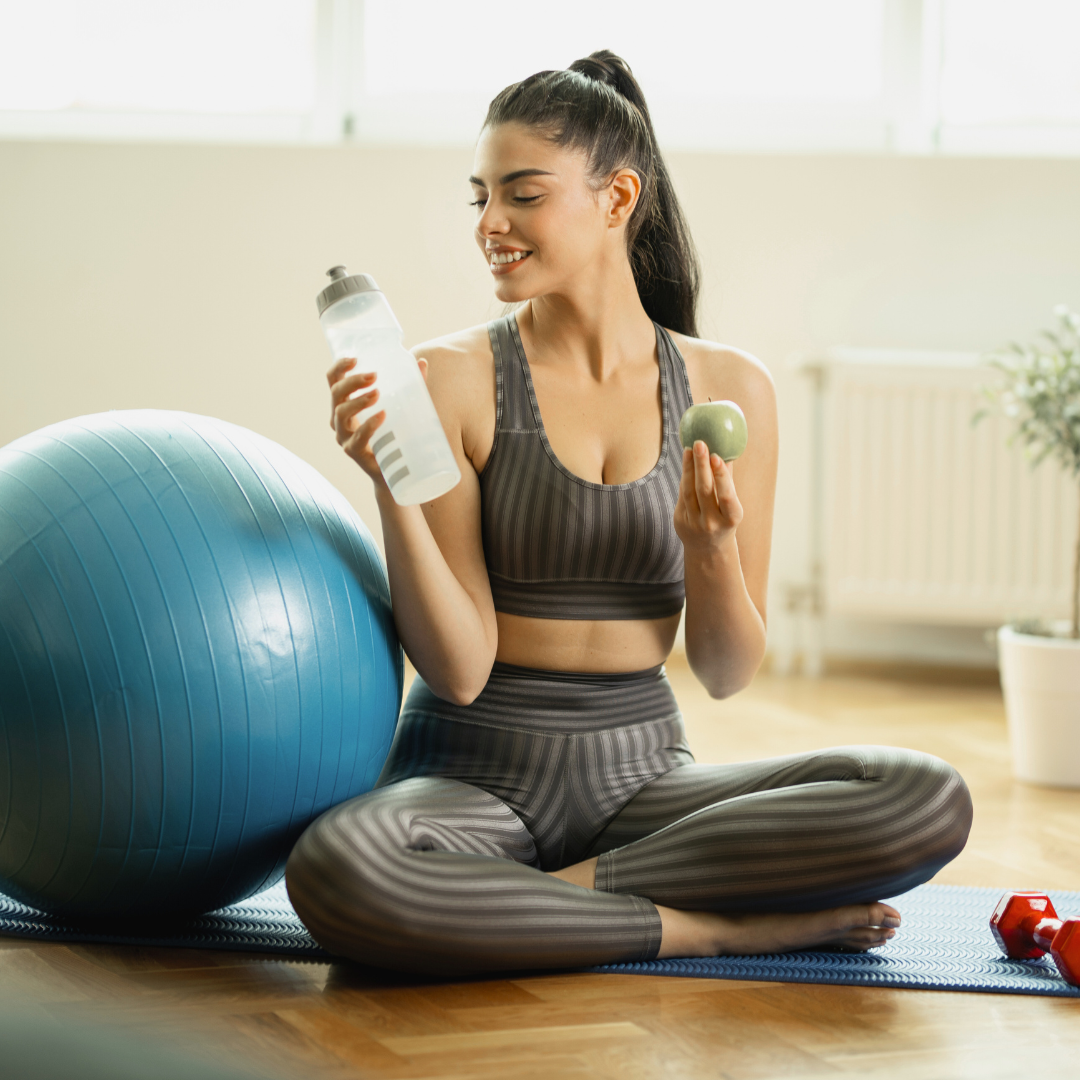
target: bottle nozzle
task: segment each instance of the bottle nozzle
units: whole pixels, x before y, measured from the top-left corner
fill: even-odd
[[[379,292],[378,285],[371,276],[363,274],[350,274],[344,265],[335,265],[326,272],[331,281],[319,294],[316,301],[320,318],[329,306],[348,296],[366,292]]]

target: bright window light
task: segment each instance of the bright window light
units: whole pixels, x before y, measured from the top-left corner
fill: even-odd
[[[64,109],[229,114],[303,113],[313,109],[315,94],[315,0],[4,0],[0,0],[0,110],[59,110]]]
[[[733,102],[860,102],[877,99],[882,91],[882,0],[669,0],[665,4],[628,0],[616,6],[584,0],[549,0],[541,6],[505,4],[490,10],[451,0],[365,0],[365,86],[370,98],[423,95],[493,95],[505,86],[541,69],[561,68],[599,48],[611,48],[629,62],[650,96]]]
[[[0,138],[134,139],[337,144],[342,141],[459,146],[475,141],[488,103],[502,88],[539,70],[563,67],[599,48],[610,48],[629,62],[643,87],[663,146],[695,151],[1037,154],[1080,156],[1080,0],[619,0],[551,0],[478,6],[459,0],[0,0]]]
[[[942,30],[941,117],[945,125],[1072,124],[1080,123],[1080,2],[1076,0],[944,0]]]

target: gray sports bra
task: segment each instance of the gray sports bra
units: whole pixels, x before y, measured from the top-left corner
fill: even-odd
[[[684,363],[668,332],[656,324],[663,426],[662,448],[657,463],[647,475],[629,483],[609,485],[586,481],[571,473],[556,457],[546,435],[515,317],[510,315],[488,324],[496,370],[496,428],[492,451],[480,477],[483,545],[496,611],[538,618],[584,620],[656,619],[680,612],[685,598],[682,544],[674,532],[673,517],[682,471],[682,451],[678,431],[681,414],[693,402]]]

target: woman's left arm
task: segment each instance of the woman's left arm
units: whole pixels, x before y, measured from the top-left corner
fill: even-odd
[[[748,447],[737,461],[727,465],[701,442],[683,452],[683,474],[674,517],[675,529],[684,546],[686,602],[685,631],[687,659],[694,673],[714,699],[730,696],[748,685],[765,654],[766,599],[778,454],[778,431],[775,390],[765,366],[746,354],[696,343],[697,351],[690,375],[696,401],[726,399],[737,401],[747,417]]]

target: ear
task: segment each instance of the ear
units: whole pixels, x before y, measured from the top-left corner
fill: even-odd
[[[609,199],[608,214],[609,228],[615,228],[625,225],[632,214],[641,193],[641,181],[637,172],[629,168],[624,168],[615,173],[607,189]]]

